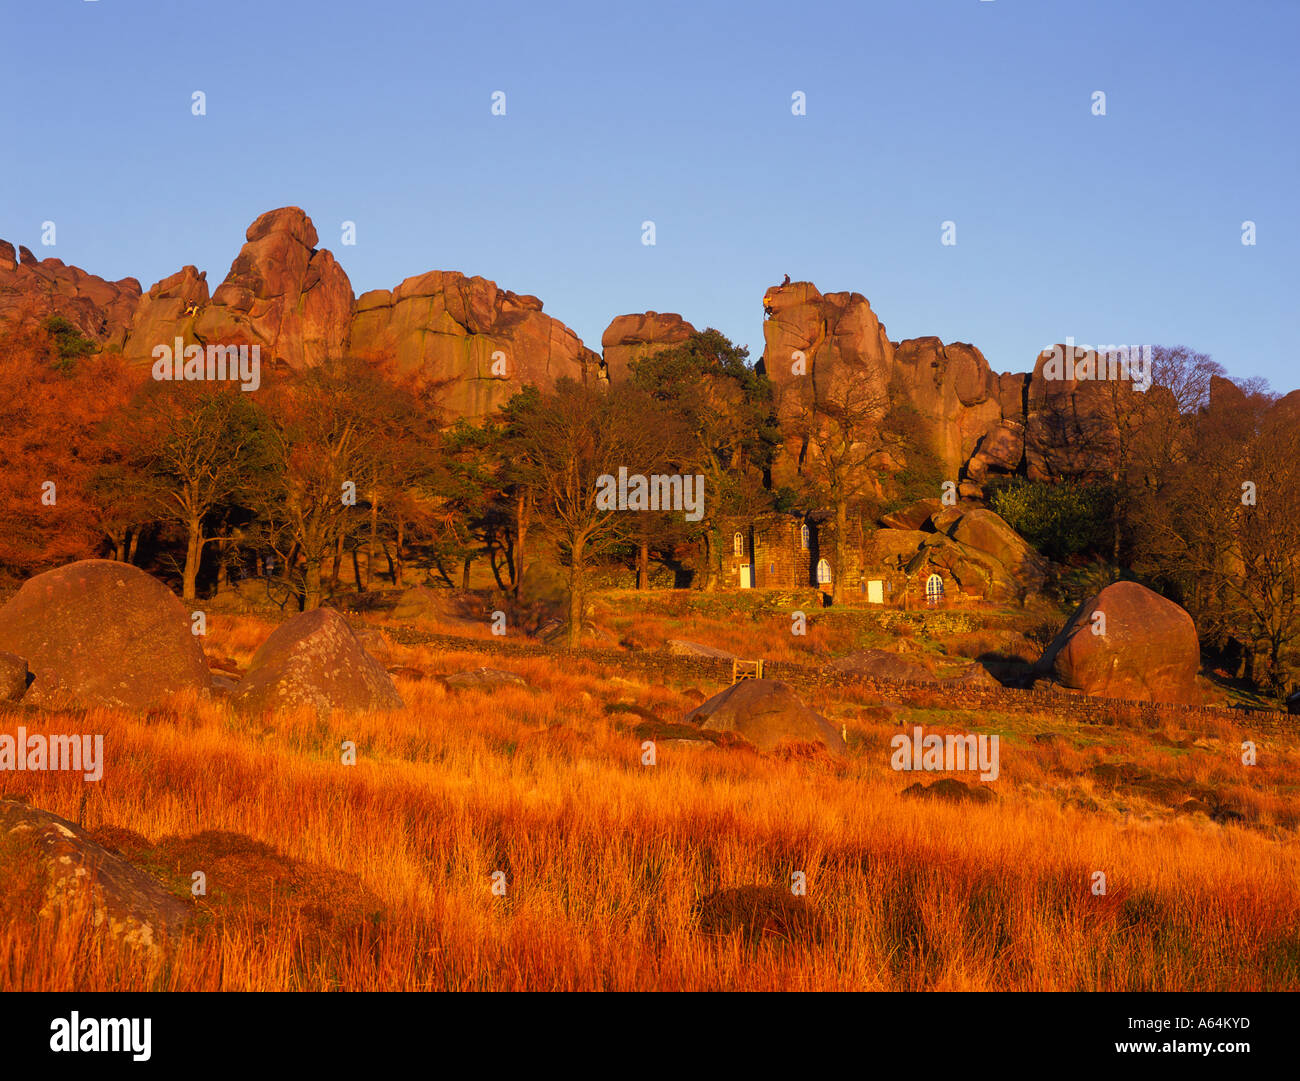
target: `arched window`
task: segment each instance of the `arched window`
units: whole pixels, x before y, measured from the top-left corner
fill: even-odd
[[[816,569],[817,581],[819,585],[832,584],[832,574],[831,567],[827,560],[823,558],[818,561]]]
[[[937,603],[942,600],[944,593],[944,583],[942,578],[938,573],[933,573],[928,578],[926,584],[926,596],[927,602],[932,604]]]
[[[742,532],[736,532],[733,537],[733,551],[736,556],[743,556],[744,552],[744,538]]]
[[[800,542],[802,550],[808,550],[810,545],[810,529],[807,523],[802,523],[800,530]]]

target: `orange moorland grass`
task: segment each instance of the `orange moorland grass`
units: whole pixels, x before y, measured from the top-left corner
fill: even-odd
[[[0,989],[48,989],[1215,989],[1300,989],[1300,850],[1295,837],[1296,741],[1260,737],[1261,765],[1240,767],[1233,738],[1108,726],[1072,732],[1049,715],[984,717],[898,707],[893,723],[857,706],[850,688],[818,692],[809,701],[848,732],[850,751],[843,764],[819,754],[760,755],[745,749],[660,744],[655,767],[641,765],[640,717],[604,707],[632,701],[669,721],[691,706],[679,687],[635,682],[587,661],[492,660],[533,684],[451,693],[435,680],[399,680],[406,709],[374,715],[239,717],[220,702],[180,701],[146,715],[0,713],[0,726],[106,733],[105,778],[93,787],[65,774],[0,774],[0,791],[80,822],[183,894],[195,869],[209,876],[191,929],[154,958],[122,948],[71,919],[52,927],[9,887],[0,938]],[[999,731],[1005,736],[994,802],[953,804],[899,797],[916,777],[889,769],[889,740],[900,724],[936,731]],[[806,936],[710,932],[699,914],[716,891],[757,885],[784,892],[802,870],[817,931]],[[1196,786],[1216,787],[1244,817],[1225,825],[1173,811],[1178,796]],[[401,664],[439,673],[483,663],[481,655],[399,647]],[[220,652],[246,655],[266,634],[238,620],[218,626]],[[343,740],[358,746],[356,766],[340,763]],[[493,872],[505,872],[506,895],[492,893]],[[1091,892],[1095,871],[1106,874],[1106,894]],[[1098,775],[1097,767],[1118,762],[1130,772]],[[0,857],[0,875],[21,876]]]

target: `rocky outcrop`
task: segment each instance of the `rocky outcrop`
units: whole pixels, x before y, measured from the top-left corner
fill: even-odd
[[[493,281],[454,272],[434,271],[405,280],[394,289],[366,292],[357,300],[350,330],[351,351],[362,358],[391,359],[400,371],[422,373],[443,384],[441,402],[449,417],[483,417],[507,401],[524,385],[549,386],[564,375],[577,380],[596,377],[600,359],[567,326],[543,313],[540,299],[499,289]]]
[[[403,703],[386,670],[364,650],[344,618],[332,609],[319,609],[300,613],[282,624],[255,652],[247,673],[231,697],[234,704],[244,711],[272,711],[309,707],[325,714],[332,710],[355,711],[402,708]]]
[[[843,753],[845,744],[839,732],[824,718],[802,702],[789,686],[779,681],[749,679],[736,683],[696,707],[684,716],[683,723],[696,724],[706,731],[732,733],[762,751],[772,751],[781,743],[819,742],[832,752]]]
[[[1114,417],[1124,409],[1123,400],[1133,392],[1131,381],[1065,378],[1050,368],[1055,354],[1067,356],[1067,345],[1058,345],[1038,355],[1027,387],[1024,440],[1026,473],[1033,480],[1106,477],[1109,473],[1109,462],[1119,436]],[[1098,363],[1098,354],[1092,352],[1091,363]]]
[[[901,570],[915,580],[937,572],[967,593],[996,600],[1016,600],[1040,590],[1046,580],[1051,565],[996,513],[969,502],[955,506],[939,506],[936,501],[921,501],[886,517],[901,525],[917,524],[918,528],[882,528],[870,536],[874,563],[889,570]]]
[[[23,656],[35,677],[22,702],[49,709],[103,706],[142,710],[159,704],[171,695],[182,692],[206,693],[211,685],[209,670],[197,637],[192,634],[189,612],[166,586],[133,565],[107,560],[83,560],[29,579],[0,611],[0,650]]]
[[[0,332],[5,332],[27,319],[41,320],[51,315],[61,315],[86,336],[102,344],[119,344],[141,296],[141,285],[135,278],[125,278],[115,282],[105,280],[55,258],[38,259],[25,246],[16,251],[12,244],[0,240]]]
[[[814,401],[835,400],[849,385],[858,402],[910,407],[918,423],[917,448],[935,456],[947,477],[956,482],[963,466],[987,432],[1002,420],[1002,385],[978,349],[965,343],[946,344],[932,336],[893,343],[865,297],[856,293],[820,293],[812,283],[798,282],[769,289],[763,299],[765,314],[763,367],[774,384],[778,415],[788,421]]]
[[[629,378],[631,366],[634,362],[688,340],[696,331],[695,327],[677,314],[648,311],[644,313],[617,316],[609,325],[602,336],[603,358],[606,376],[612,381],[621,381]]]
[[[354,296],[348,277],[328,250],[316,248],[318,237],[311,219],[298,207],[285,207],[262,214],[246,230],[246,242],[208,302],[202,277],[190,267],[154,286],[143,303],[124,347],[125,356],[139,360],[149,357],[154,347],[184,336],[187,344],[260,345],[263,363],[283,363],[294,369],[315,365],[346,349]]]
[[[1102,697],[1181,704],[1201,704],[1205,698],[1197,679],[1200,666],[1199,642],[1192,618],[1183,608],[1135,582],[1118,582],[1106,587],[1079,607],[1036,664],[1036,671],[1073,690]]]

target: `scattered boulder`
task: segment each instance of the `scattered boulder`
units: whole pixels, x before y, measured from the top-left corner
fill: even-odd
[[[25,693],[32,678],[25,659],[9,652],[0,652],[0,703],[10,703],[19,701]]]
[[[297,614],[279,627],[254,654],[247,673],[232,700],[243,710],[277,710],[311,706],[321,711],[339,710],[356,711],[403,708],[403,702],[388,674],[379,663],[366,652],[344,618],[332,609],[322,608]]]
[[[1004,685],[991,674],[985,666],[978,662],[972,662],[967,668],[957,675],[940,681],[947,686],[970,688],[978,689],[982,688],[997,689]]]
[[[445,684],[452,688],[492,688],[505,685],[529,686],[526,680],[512,672],[485,667],[480,667],[471,670],[459,672],[444,677]]]
[[[901,792],[902,797],[961,803],[966,802],[985,803],[993,801],[995,797],[992,791],[984,787],[970,786],[953,778],[942,778],[927,786],[917,781]]]
[[[887,529],[917,531],[923,530],[930,521],[931,517],[942,508],[942,502],[936,498],[921,500],[882,516],[879,523]]]
[[[106,706],[139,710],[160,704],[168,695],[188,691],[206,693],[212,685],[210,673],[198,638],[192,634],[189,611],[166,586],[135,566],[110,560],[82,560],[30,578],[0,611],[0,650],[24,656],[35,677],[22,701],[48,709]]]
[[[684,722],[698,725],[707,731],[735,733],[761,751],[773,751],[780,742],[820,742],[829,750],[839,753],[846,751],[845,741],[833,725],[801,701],[789,686],[779,681],[747,679],[734,684],[696,707],[684,716]]]
[[[1190,615],[1178,605],[1135,582],[1118,582],[1108,586],[1078,608],[1035,665],[1036,673],[1052,677],[1063,686],[1091,695],[1122,699],[1179,704],[1201,704],[1204,693],[1197,681],[1201,658],[1196,628]],[[1104,633],[1094,633],[1094,612],[1104,616]]]
[[[0,883],[33,880],[34,894],[41,899],[41,918],[85,917],[96,930],[154,955],[161,949],[165,934],[178,932],[188,921],[192,911],[188,902],[167,891],[158,881],[92,840],[88,834],[69,821],[16,800],[0,799]]]
[[[877,649],[868,649],[852,653],[831,662],[831,668],[869,678],[913,682],[934,682],[935,678],[932,672],[919,662],[909,660],[889,651]]]
[[[665,645],[670,655],[705,657],[730,661],[737,659],[735,655],[729,652],[692,641],[671,639],[666,641]]]

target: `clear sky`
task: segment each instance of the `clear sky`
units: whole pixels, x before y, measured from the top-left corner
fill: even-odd
[[[1300,236],[1298,203],[1300,2],[1288,0],[865,0],[853,2],[441,2],[421,0],[0,0],[6,83],[0,99],[0,236],[106,277],[136,276],[146,286],[191,262],[219,284],[255,215],[280,205],[302,205],[360,293],[430,269],[457,269],[536,296],[594,347],[615,314],[671,310],[762,352],[762,293],[784,275],[866,295],[894,339],[932,334],[979,345],[995,370],[1029,370],[1039,349],[1072,335],[1078,343],[1184,344],[1209,353],[1236,376],[1264,375],[1278,391],[1300,387]],[[57,247],[39,246],[44,220],[57,223]],[[340,245],[343,221],[356,222],[357,246]],[[1257,245],[1242,245],[1242,221],[1256,222]],[[942,222],[956,223],[956,246],[940,244]],[[191,115],[193,91],[206,92],[206,116]],[[505,91],[506,116],[492,116],[492,93]],[[656,246],[641,244],[644,220],[656,223]],[[1095,90],[1106,92],[1106,116],[1091,114]],[[806,116],[792,115],[793,92],[806,94]]]

